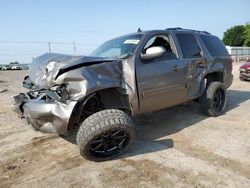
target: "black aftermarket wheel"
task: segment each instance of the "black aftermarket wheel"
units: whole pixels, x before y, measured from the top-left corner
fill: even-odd
[[[220,82],[211,82],[205,91],[203,95],[200,100],[202,112],[211,116],[216,116],[221,115],[224,111],[226,104],[226,91],[224,85]]]
[[[98,161],[102,161],[107,160],[113,158],[117,156],[127,149],[134,139],[135,137],[135,132],[133,123],[131,119],[125,112],[119,110],[115,110],[104,110],[96,113],[88,117],[82,124],[77,134],[77,142],[79,146],[80,150],[80,154],[85,158],[89,160]]]

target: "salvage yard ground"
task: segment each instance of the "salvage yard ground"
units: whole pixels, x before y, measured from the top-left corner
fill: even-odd
[[[135,118],[137,134],[137,140],[126,153],[117,159],[111,161],[99,163],[87,161],[81,157],[74,139],[75,132],[64,138],[54,135],[37,132],[28,127],[25,121],[18,118],[11,108],[11,96],[24,90],[21,86],[21,81],[28,71],[12,71],[0,72],[0,187],[117,187],[250,187],[250,82],[243,82],[238,79],[239,62],[234,64],[234,82],[228,91],[228,103],[225,114],[216,118],[207,117],[201,114],[196,103],[189,103],[154,113],[149,113]]]

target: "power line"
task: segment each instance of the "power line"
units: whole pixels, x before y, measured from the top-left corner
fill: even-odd
[[[67,51],[69,52],[69,46],[72,50],[73,47],[73,51],[74,55],[77,55],[77,49],[78,51],[82,48],[90,46],[97,46],[97,44],[91,43],[76,43],[75,41],[69,42],[64,42],[50,41],[46,42],[40,41],[25,41],[7,40],[0,40],[0,44],[10,44],[11,46],[16,44],[22,46],[22,44],[27,44],[31,45],[28,49],[23,52],[17,52],[19,51],[13,49],[13,47],[11,48],[11,52],[10,50],[6,51],[6,49],[7,45],[2,45],[3,49],[1,47],[0,50],[0,54],[1,60],[7,58],[11,57],[12,59],[21,58],[32,58],[32,59],[40,54],[41,54],[41,52],[31,52],[35,50],[36,51],[41,47],[44,49],[40,50],[41,51],[45,52],[45,48],[47,48],[47,50],[46,51],[50,53],[55,52],[57,51],[58,47],[61,48],[59,47],[65,45],[67,46],[63,47],[68,49]],[[33,49],[31,50],[27,50],[31,48]],[[22,49],[26,49],[24,48],[22,47]]]
[[[37,54],[39,53],[0,53],[0,55],[32,55]]]
[[[15,43],[20,44],[18,43],[23,44],[25,43],[30,44],[45,44],[45,42],[32,42],[18,41],[12,41],[0,40],[0,43]]]
[[[51,45],[65,45],[72,46],[73,44],[73,49],[75,56],[76,54],[76,50],[77,46],[96,46],[96,44],[92,43],[75,43],[75,41],[72,42],[74,43],[64,42],[57,42],[53,41],[55,42],[47,41],[49,42],[35,41],[21,41],[5,40],[0,40],[0,43],[15,44],[33,44],[48,45],[48,52],[50,53],[52,52],[52,48]],[[0,54],[3,55],[7,55],[5,54]],[[12,55],[14,54],[9,54]]]
[[[0,40],[0,43],[6,43],[21,44],[45,44],[45,45],[49,43],[51,44],[66,45],[72,45],[72,43],[70,42],[59,42],[51,41],[47,42],[37,41],[16,41],[4,40]],[[75,45],[98,45],[95,43],[75,43]]]

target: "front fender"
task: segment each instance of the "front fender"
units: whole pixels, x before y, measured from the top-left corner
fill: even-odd
[[[87,67],[84,67],[76,69],[74,69],[59,76],[56,80],[57,84],[67,84],[67,88],[69,93],[69,99],[72,100],[78,100],[82,99],[86,96],[96,91],[97,91],[109,88],[122,88],[123,86],[123,80],[122,67],[121,63],[117,62],[106,62],[104,63]]]

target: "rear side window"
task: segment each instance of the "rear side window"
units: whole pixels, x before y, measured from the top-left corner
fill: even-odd
[[[224,45],[219,38],[218,38],[214,36],[204,35],[200,35],[201,39],[207,48],[211,56],[228,56],[228,53]]]
[[[176,35],[180,45],[183,55],[184,58],[192,58],[201,57],[201,50],[194,36],[190,34],[182,33],[180,33]]]

